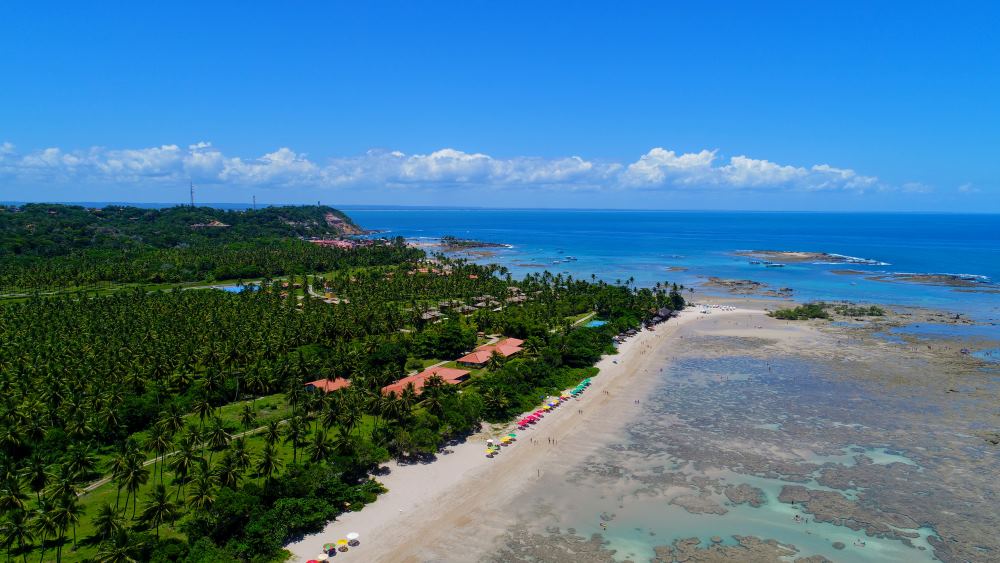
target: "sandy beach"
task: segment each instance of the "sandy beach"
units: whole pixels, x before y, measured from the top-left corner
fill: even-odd
[[[480,519],[489,516],[492,502],[513,496],[523,485],[541,476],[553,460],[558,460],[564,452],[559,443],[583,437],[615,415],[620,406],[618,398],[628,390],[630,398],[643,383],[643,373],[661,348],[670,343],[680,327],[707,317],[691,308],[653,330],[644,330],[621,345],[617,354],[604,357],[597,365],[601,370],[590,388],[578,399],[562,406],[529,430],[519,434],[518,441],[493,460],[484,456],[485,440],[511,432],[513,425],[490,428],[471,437],[463,444],[450,448],[451,452],[428,464],[400,465],[394,462],[387,464],[389,474],[378,478],[389,490],[374,503],[357,512],[345,513],[322,531],[287,546],[295,561],[305,561],[320,553],[322,545],[352,532],[360,533],[362,545],[354,551],[337,555],[337,560],[380,561],[418,561],[417,552],[425,546],[441,543],[458,528],[481,523]],[[739,318],[758,311],[736,309],[731,311],[713,310],[712,318]],[[495,515],[499,528],[503,515]]]

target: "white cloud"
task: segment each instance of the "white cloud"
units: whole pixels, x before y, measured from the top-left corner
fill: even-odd
[[[929,193],[933,190],[931,187],[925,184],[918,182],[906,182],[901,186],[901,190],[905,193],[920,194],[924,194]]]
[[[345,187],[381,187],[447,189],[454,187],[514,186],[522,188],[648,190],[791,190],[795,191],[893,189],[875,177],[857,174],[854,170],[822,164],[802,167],[739,155],[722,161],[716,149],[684,153],[656,147],[632,162],[593,161],[577,156],[557,158],[528,157],[500,158],[448,148],[425,154],[407,154],[397,151],[371,150],[361,155],[318,161],[284,146],[254,159],[227,155],[206,141],[183,147],[174,144],[138,149],[110,149],[99,147],[74,152],[52,147],[20,154],[12,143],[0,143],[0,175],[21,185],[42,186],[47,183],[104,184],[141,186],[183,184],[190,179],[205,186],[338,188]],[[897,189],[919,191],[906,184]]]

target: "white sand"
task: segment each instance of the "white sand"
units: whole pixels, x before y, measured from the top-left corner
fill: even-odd
[[[518,432],[518,440],[493,459],[485,458],[485,440],[509,433],[513,425],[495,428],[476,435],[432,463],[401,466],[394,462],[386,464],[392,473],[379,479],[389,491],[361,511],[346,513],[328,524],[323,531],[286,546],[293,555],[292,561],[307,561],[320,553],[323,544],[342,538],[349,532],[360,533],[361,546],[337,555],[332,561],[419,561],[420,547],[444,540],[451,530],[480,524],[500,499],[509,498],[560,454],[559,447],[548,446],[549,437],[558,441],[583,435],[620,409],[620,404],[610,400],[611,396],[628,389],[663,345],[669,342],[680,326],[699,320],[745,319],[762,311],[739,309],[732,311],[714,310],[709,316],[690,309],[652,331],[645,330],[621,345],[618,354],[604,357],[597,365],[601,371],[580,399],[563,405],[524,432]],[[579,409],[584,409],[585,416],[579,416]]]

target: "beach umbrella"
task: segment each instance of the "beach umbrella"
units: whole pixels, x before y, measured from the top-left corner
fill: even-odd
[[[323,562],[328,561],[328,555],[325,553],[321,553],[317,558],[318,561],[322,563]]]
[[[336,545],[337,544],[331,543],[327,543],[323,545],[323,549],[325,552],[329,552],[331,550],[335,549]]]
[[[509,433],[507,436],[512,439],[514,439],[518,436],[514,433]]]
[[[336,542],[338,546],[345,546],[348,544],[348,540],[343,538],[338,540]]]
[[[313,559],[311,559],[306,562],[308,563],[320,563],[320,561]],[[325,561],[325,558],[324,559]]]

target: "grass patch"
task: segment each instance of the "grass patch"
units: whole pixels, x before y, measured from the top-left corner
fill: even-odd
[[[825,309],[825,304],[821,303],[812,303],[788,309],[781,309],[768,313],[771,317],[783,320],[804,320],[820,318],[825,319],[829,319],[830,315]]]

